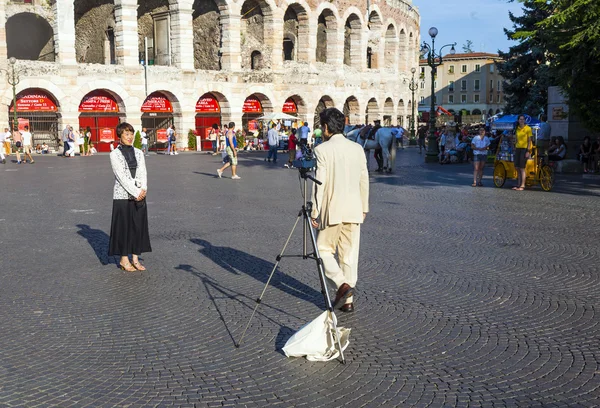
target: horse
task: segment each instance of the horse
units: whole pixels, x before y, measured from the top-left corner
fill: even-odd
[[[370,151],[373,150],[381,149],[383,157],[382,161],[378,161],[378,165],[377,172],[383,172],[387,171],[389,173],[395,171],[396,147],[396,136],[398,132],[398,129],[393,127],[383,127],[378,129],[375,134],[375,140],[369,139],[363,139],[359,136],[363,127],[356,127],[346,133],[346,139],[359,143],[363,148],[367,155],[367,163],[369,163],[369,159]]]

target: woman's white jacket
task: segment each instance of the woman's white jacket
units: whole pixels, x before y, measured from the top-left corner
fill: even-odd
[[[115,182],[113,192],[113,200],[119,200],[136,199],[140,194],[142,190],[147,191],[147,173],[145,163],[144,155],[142,151],[136,148],[134,150],[137,163],[136,177],[132,178],[128,165],[123,154],[119,148],[115,148],[110,154],[110,159],[113,172],[115,176]]]

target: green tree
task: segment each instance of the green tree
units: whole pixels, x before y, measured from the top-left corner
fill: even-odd
[[[467,40],[465,44],[462,47],[463,52],[466,53],[472,53],[474,52],[473,47],[473,43],[471,40]]]
[[[600,78],[598,74],[600,70],[600,2],[596,0],[535,0],[534,4],[539,11],[545,14],[544,18],[540,19],[533,29],[521,30],[514,35],[525,42],[533,38],[542,38],[545,49],[549,57],[549,69],[555,85],[560,86],[568,100],[570,114],[575,114],[588,128],[597,130],[600,126]]]
[[[133,146],[138,149],[140,149],[142,148],[141,135],[140,131],[136,131]]]
[[[193,129],[190,129],[188,132],[188,147],[190,151],[196,151],[197,147],[197,142],[196,135]]]
[[[548,87],[552,85],[547,48],[547,40],[545,32],[534,32],[539,22],[544,20],[550,15],[549,11],[537,5],[538,0],[522,0],[523,6],[523,16],[515,16],[511,11],[508,16],[513,24],[512,29],[503,29],[509,39],[517,41],[519,43],[511,47],[508,52],[498,52],[503,61],[496,63],[500,75],[504,78],[503,89],[505,96],[506,105],[503,113],[517,114],[524,113],[535,116],[546,109],[548,101]],[[530,35],[522,35],[526,32],[533,33]]]

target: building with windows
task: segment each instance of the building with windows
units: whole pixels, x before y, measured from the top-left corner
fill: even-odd
[[[443,64],[437,68],[437,73],[434,83],[436,108],[440,106],[451,113],[467,115],[481,115],[483,119],[502,111],[504,105],[502,85],[503,79],[496,70],[495,62],[501,60],[497,54],[483,53],[459,53],[452,55],[443,56]],[[421,59],[419,66],[419,112],[429,112],[431,101],[431,69],[427,64],[427,59]]]
[[[312,124],[320,111],[334,106],[345,112],[349,123],[371,122],[381,118],[385,124],[403,123],[411,112],[409,87],[410,69],[418,66],[419,13],[409,0],[371,0],[368,11],[363,0],[0,0],[0,18],[6,23],[0,27],[0,67],[18,73],[16,110],[19,124],[29,123],[37,142],[53,139],[66,124],[91,129],[93,141],[104,151],[114,136],[114,126],[125,119],[137,128],[147,126],[152,144],[166,139],[166,126],[174,124],[180,135],[192,129],[204,137],[210,125],[233,121],[251,131],[260,125],[255,118],[267,113],[284,111]],[[12,87],[5,81],[0,81],[0,103],[6,107],[4,119],[12,121],[14,113]],[[14,65],[7,62],[11,57],[17,60]],[[181,137],[179,143],[186,144],[187,138]]]

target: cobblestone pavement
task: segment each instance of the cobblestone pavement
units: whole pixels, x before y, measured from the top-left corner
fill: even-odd
[[[471,165],[424,165],[416,149],[401,150],[395,175],[372,175],[371,211],[363,228],[356,313],[338,314],[339,324],[352,330],[346,365],[285,358],[280,348],[295,330],[321,313],[323,302],[313,261],[283,260],[240,349],[234,347],[302,203],[297,172],[265,163],[261,154],[244,154],[240,160],[240,182],[214,176],[220,158],[202,154],[148,157],[150,231],[154,252],[143,256],[149,272],[124,273],[106,256],[113,184],[107,156],[70,159],[39,157],[34,165],[7,164],[0,167],[0,407],[203,406],[406,407],[480,407],[511,406],[583,407],[600,405],[600,292],[597,212],[600,192],[598,178],[562,177],[551,194],[538,189],[521,192],[491,187],[491,168],[486,169],[485,188],[471,188]],[[300,230],[291,242],[290,253],[302,251]]]

